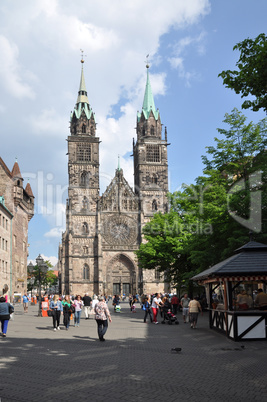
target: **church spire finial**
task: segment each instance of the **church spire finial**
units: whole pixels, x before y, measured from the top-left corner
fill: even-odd
[[[147,54],[146,59],[146,68],[148,69],[150,67],[149,62],[149,54]]]
[[[83,56],[84,51],[81,49],[80,48],[81,54],[81,62],[83,65],[84,61],[84,54]]]
[[[117,167],[118,171],[122,170],[120,168],[120,156],[118,153],[118,169]]]

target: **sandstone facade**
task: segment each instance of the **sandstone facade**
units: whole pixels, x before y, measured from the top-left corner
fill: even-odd
[[[87,292],[94,294],[151,293],[157,291],[164,291],[164,285],[163,278],[154,271],[143,270],[138,263],[135,253],[142,241],[142,226],[149,221],[155,212],[166,212],[168,208],[166,196],[168,189],[167,129],[163,140],[162,135],[162,126],[159,112],[155,107],[148,72],[142,112],[137,114],[137,139],[133,141],[134,175],[135,189],[131,188],[124,177],[123,172],[119,165],[111,182],[101,197],[99,193],[99,148],[100,140],[96,135],[96,126],[95,117],[88,100],[82,67],[81,79],[77,102],[71,115],[70,134],[68,138],[68,170],[69,176],[68,199],[66,205],[66,230],[62,237],[62,242],[59,248],[59,268],[61,280],[61,289],[63,293],[80,294]]]

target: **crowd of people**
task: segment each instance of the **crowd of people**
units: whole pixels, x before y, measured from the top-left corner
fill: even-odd
[[[63,324],[66,330],[69,330],[71,319],[74,318],[74,327],[79,327],[81,318],[82,310],[87,321],[92,315],[96,320],[99,339],[101,342],[105,341],[104,336],[108,327],[108,321],[112,322],[108,304],[110,298],[115,312],[121,312],[120,302],[126,300],[126,296],[122,295],[107,296],[103,295],[99,296],[95,295],[91,298],[87,292],[84,296],[78,295],[74,296],[64,295],[46,295],[49,300],[49,308],[48,315],[52,317],[53,330],[56,331],[60,330],[60,325],[61,317],[63,317]],[[156,293],[152,295],[144,295],[140,296],[136,294],[128,296],[130,311],[135,313],[139,304],[144,313],[143,322],[147,323],[148,318],[151,323],[158,324],[159,315],[163,324],[166,322],[170,323],[174,322],[178,325],[177,313],[181,310],[184,324],[190,323],[192,329],[196,329],[199,313],[203,314],[203,311],[207,306],[205,297],[195,297],[191,300],[186,292],[179,300],[177,294],[164,294]],[[6,297],[0,296],[0,309],[1,335],[6,338],[8,323],[14,311],[14,307],[8,302]],[[252,305],[252,300],[243,289],[237,297],[237,301],[241,309],[246,309]],[[260,310],[267,310],[267,295],[260,288],[255,299],[255,303]],[[22,299],[23,305],[24,313],[28,313],[28,306],[30,298],[26,292]]]

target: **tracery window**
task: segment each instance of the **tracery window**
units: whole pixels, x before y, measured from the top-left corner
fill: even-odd
[[[90,162],[91,160],[91,144],[85,143],[80,143],[82,144],[77,144],[77,161],[84,162]]]
[[[146,150],[146,161],[149,162],[160,162],[160,154],[159,145],[154,145],[154,144],[152,145],[147,145]]]
[[[81,176],[80,185],[84,187],[88,187],[89,185],[89,173],[84,171],[85,172],[82,172]]]

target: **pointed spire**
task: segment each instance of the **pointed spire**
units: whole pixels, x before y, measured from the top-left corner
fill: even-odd
[[[33,197],[35,196],[33,195],[31,187],[29,181],[26,186],[25,190],[28,195],[28,196]]]
[[[118,155],[118,166],[117,170],[120,171],[121,170],[120,165],[120,155]]]
[[[21,178],[22,180],[22,177],[19,166],[17,161],[17,157],[15,162],[11,173],[13,177],[17,178]]]
[[[85,82],[83,70],[83,65],[84,61],[82,58],[81,62],[82,64],[81,75],[80,84],[78,93],[77,104],[82,103],[87,103],[89,106],[89,101],[87,95],[86,87]]]
[[[92,114],[92,110],[90,106],[87,94],[84,75],[83,68],[84,61],[82,55],[81,64],[82,64],[81,73],[80,84],[76,104],[73,112],[71,112],[70,120],[71,122],[74,114],[78,120],[81,116],[82,112],[84,111],[86,116],[88,120],[90,119]]]
[[[160,111],[156,110],[150,82],[149,75],[149,64],[146,65],[147,71],[147,78],[145,92],[143,103],[142,111],[146,119],[149,117],[151,110],[154,115],[154,116],[157,121],[159,116],[159,112]],[[141,113],[137,113],[138,119],[139,120],[141,116]]]

